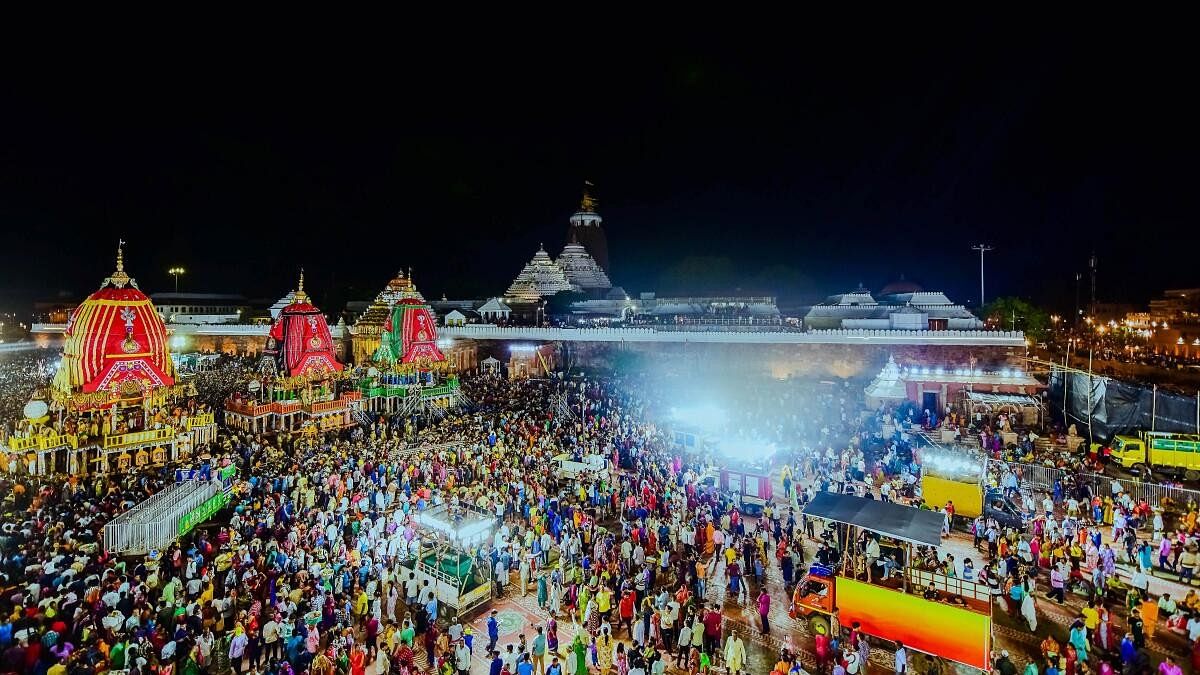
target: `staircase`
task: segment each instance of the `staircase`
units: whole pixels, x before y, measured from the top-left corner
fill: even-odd
[[[358,424],[364,427],[369,428],[373,423],[372,421],[365,411],[358,409],[354,409],[352,412],[352,416]]]

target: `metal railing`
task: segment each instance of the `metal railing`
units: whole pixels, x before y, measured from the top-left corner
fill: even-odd
[[[974,330],[948,330],[944,331],[873,329],[839,329],[800,331],[758,331],[752,332],[728,330],[662,331],[647,327],[601,328],[547,328],[482,324],[470,324],[466,326],[441,328],[440,334],[444,337],[507,340],[587,341],[610,342],[702,342],[796,344],[943,344],[989,346],[1026,346],[1023,332]]]
[[[938,573],[911,568],[907,570],[911,585],[922,588],[931,586],[937,590],[969,600],[975,600],[987,603],[991,601],[990,590],[987,585],[959,578],[951,577]]]
[[[193,514],[204,507],[218,494],[224,494],[220,482],[191,480],[171,485],[123,513],[104,526],[103,543],[107,551],[123,555],[142,554],[165,547],[187,531],[179,529],[187,522],[189,529],[199,523]]]
[[[1162,507],[1168,503],[1187,504],[1190,500],[1200,504],[1200,491],[1152,482],[1114,477],[1096,473],[1079,473],[1042,465],[988,460],[988,477],[998,484],[1005,468],[1010,468],[1017,474],[1019,487],[1022,491],[1035,490],[1042,492],[1051,492],[1056,481],[1066,482],[1068,477],[1078,485],[1081,481],[1089,489],[1091,494],[1102,498],[1115,497],[1119,493],[1114,490],[1114,484],[1136,501],[1143,499],[1152,507]]]

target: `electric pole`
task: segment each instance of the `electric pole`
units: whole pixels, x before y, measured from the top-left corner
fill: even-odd
[[[1076,271],[1075,276],[1075,317],[1073,325],[1079,324],[1079,318],[1082,312],[1079,309],[1079,282],[1084,278],[1084,274],[1080,271]]]
[[[992,246],[981,243],[971,246],[971,249],[979,252],[980,258],[980,308],[982,309],[985,304],[984,268],[984,253],[993,250]]]
[[[1094,316],[1096,312],[1096,283],[1098,263],[1097,256],[1093,250],[1089,262],[1091,276],[1090,303],[1089,310],[1089,314]]]

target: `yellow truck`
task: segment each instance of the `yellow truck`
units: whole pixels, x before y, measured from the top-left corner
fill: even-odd
[[[978,480],[973,481],[957,480],[926,474],[921,479],[922,499],[932,508],[944,508],[949,501],[954,504],[956,515],[969,518],[975,518],[983,512],[983,493]]]
[[[949,502],[953,502],[956,515],[971,518],[979,516],[984,511],[983,464],[977,459],[940,448],[926,448],[921,450],[921,495],[925,503],[932,508],[942,509]]]
[[[1200,435],[1141,431],[1134,435],[1116,435],[1108,445],[1092,444],[1092,452],[1098,455],[1107,455],[1113,461],[1144,476],[1150,476],[1151,470],[1181,474],[1189,480],[1200,480]]]

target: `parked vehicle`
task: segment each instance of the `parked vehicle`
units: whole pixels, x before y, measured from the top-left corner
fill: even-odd
[[[1189,480],[1200,480],[1200,435],[1162,432],[1141,431],[1134,435],[1116,435],[1108,445],[1092,444],[1092,452],[1097,455],[1108,455],[1111,460],[1144,476],[1149,475],[1152,470],[1181,474]]]

